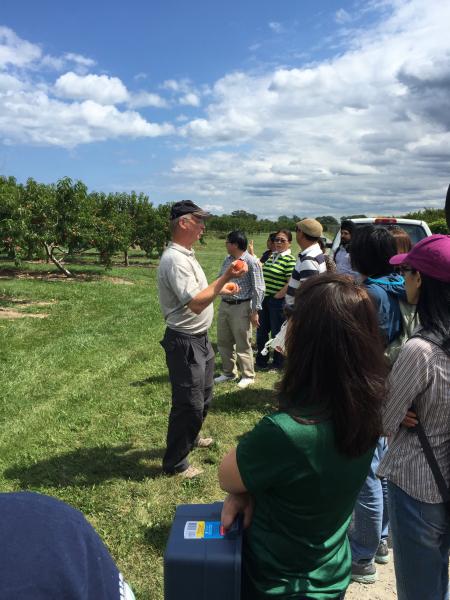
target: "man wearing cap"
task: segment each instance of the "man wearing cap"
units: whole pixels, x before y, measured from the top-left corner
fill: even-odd
[[[246,264],[237,266],[233,262],[221,276],[209,285],[192,248],[193,244],[200,238],[205,228],[204,220],[212,216],[188,199],[172,205],[170,219],[171,241],[161,257],[158,273],[159,300],[167,327],[161,344],[166,352],[166,358],[172,390],[172,405],[169,419],[166,450],[163,459],[163,471],[167,474],[180,474],[184,477],[191,478],[201,473],[201,469],[189,465],[187,456],[194,446],[209,447],[213,440],[209,438],[200,438],[199,433],[208,410],[212,397],[214,370],[214,352],[208,339],[207,332],[213,321],[213,300],[219,295],[232,295],[224,286],[230,279],[242,276],[247,270]]]
[[[295,298],[295,293],[302,281],[312,276],[327,272],[325,258],[318,242],[323,232],[322,226],[316,219],[307,218],[300,221],[296,224],[296,239],[301,249],[287,288],[285,300],[287,306],[292,308]]]
[[[348,219],[342,221],[340,230],[341,234],[341,241],[339,246],[334,255],[334,260],[336,264],[336,269],[337,273],[349,275],[354,278],[358,276],[358,273],[352,269],[350,258],[350,245],[355,226],[354,222]]]

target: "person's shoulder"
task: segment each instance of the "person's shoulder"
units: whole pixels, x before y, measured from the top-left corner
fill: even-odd
[[[431,356],[438,354],[447,355],[442,345],[442,342],[436,335],[431,332],[420,330],[408,339],[405,345],[405,349],[409,349],[411,351],[421,351],[424,355]]]
[[[281,255],[279,258],[280,261],[286,264],[295,264],[297,259],[294,255],[290,254],[284,254],[286,255]]]

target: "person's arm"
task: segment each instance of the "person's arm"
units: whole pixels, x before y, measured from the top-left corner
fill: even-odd
[[[288,283],[280,289],[274,296],[275,299],[280,299],[285,298],[289,283]]]
[[[411,405],[427,386],[429,379],[427,349],[419,340],[413,339],[406,343],[394,365],[388,379],[388,391],[387,400],[383,408],[383,430],[386,435],[394,434],[408,415]]]
[[[200,314],[209,304],[211,304],[218,295],[230,296],[235,294],[236,290],[229,291],[224,288],[225,284],[234,278],[238,278],[242,276],[246,273],[248,268],[246,264],[243,268],[235,266],[235,262],[233,262],[221,276],[196,295],[192,299],[187,305],[190,310],[196,314]]]
[[[298,286],[299,272],[301,265],[300,257],[296,260],[292,257],[288,257],[293,259],[291,261],[287,261],[285,265],[285,274],[287,282],[286,286],[282,289],[279,293],[285,290],[282,296],[275,295],[275,298],[284,297],[287,306],[292,307],[294,304],[296,290]]]
[[[236,449],[232,449],[223,459],[219,467],[219,483],[222,490],[234,494],[239,494],[247,492],[247,490],[242,480],[237,463],[236,454]]]
[[[261,310],[265,292],[265,285],[261,263],[256,260],[250,265],[249,271],[251,279],[253,292],[252,295],[250,320],[253,326],[258,327],[259,325],[259,316],[258,311]]]

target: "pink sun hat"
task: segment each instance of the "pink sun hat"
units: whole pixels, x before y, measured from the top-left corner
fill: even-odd
[[[421,240],[407,253],[394,255],[390,260],[390,264],[395,265],[405,264],[427,276],[450,284],[450,235],[435,234]]]

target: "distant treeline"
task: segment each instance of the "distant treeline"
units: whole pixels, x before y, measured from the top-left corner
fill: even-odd
[[[130,248],[140,248],[149,257],[160,255],[170,237],[168,223],[171,203],[154,206],[145,194],[88,192],[85,183],[65,177],[52,184],[41,184],[30,178],[25,184],[18,183],[13,177],[0,177],[0,251],[17,261],[46,257],[68,274],[67,268],[62,265],[64,255],[73,256],[92,249],[97,250],[102,264],[109,265],[114,254],[123,253],[125,264],[128,264],[128,255]],[[249,234],[275,231],[282,228],[294,230],[296,222],[304,217],[295,214],[291,216],[281,215],[277,220],[259,219],[257,215],[243,210],[235,210],[231,214],[212,217],[208,222],[208,231],[223,235],[238,228]],[[416,213],[409,213],[406,217],[426,220],[434,232],[447,232],[444,210],[425,209]],[[325,231],[334,234],[341,224],[334,216],[317,216]],[[366,215],[349,215],[341,218],[362,217]]]

